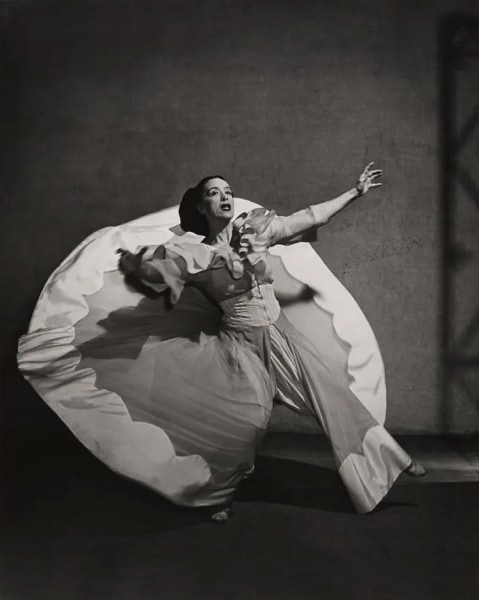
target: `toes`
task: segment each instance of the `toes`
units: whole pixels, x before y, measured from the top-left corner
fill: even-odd
[[[227,510],[223,510],[218,512],[211,515],[211,519],[216,522],[219,523],[223,523],[227,521],[229,517],[229,514]]]
[[[210,519],[217,523],[226,523],[231,515],[233,514],[231,510],[232,509],[225,509],[212,513]]]
[[[410,466],[406,469],[406,473],[411,476],[419,477],[423,476],[427,474],[427,470],[420,464],[413,461]]]

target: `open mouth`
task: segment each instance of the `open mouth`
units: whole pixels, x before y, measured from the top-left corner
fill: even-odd
[[[223,204],[220,206],[221,210],[227,212],[231,210],[232,208],[231,204],[227,203]]]

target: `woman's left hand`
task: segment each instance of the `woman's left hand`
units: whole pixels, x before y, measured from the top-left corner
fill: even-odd
[[[356,185],[356,189],[361,197],[368,192],[370,188],[378,187],[382,185],[381,183],[376,181],[376,180],[383,175],[383,171],[379,169],[371,169],[374,163],[370,162],[366,167],[360,176]]]
[[[140,268],[142,262],[142,258],[145,253],[147,248],[145,247],[140,250],[137,254],[135,254],[123,249],[118,249],[115,253],[120,254],[119,263],[119,269],[126,275],[133,275],[137,273]]]

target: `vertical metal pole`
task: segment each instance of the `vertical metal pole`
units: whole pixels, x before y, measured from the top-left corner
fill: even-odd
[[[440,189],[439,191],[441,220],[440,224],[441,250],[441,297],[440,320],[440,374],[442,402],[441,419],[442,432],[446,434],[449,429],[451,413],[450,406],[452,387],[452,365],[450,359],[450,350],[453,327],[452,319],[453,303],[451,279],[451,260],[453,221],[454,216],[453,203],[454,150],[455,112],[455,86],[454,51],[452,40],[454,26],[449,16],[441,18],[438,40],[439,70],[439,145],[440,149],[439,176]]]

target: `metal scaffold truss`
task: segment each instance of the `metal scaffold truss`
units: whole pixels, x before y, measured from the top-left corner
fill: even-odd
[[[470,202],[469,210],[476,210],[479,224],[479,156],[468,162],[465,156],[479,139],[479,97],[475,97],[475,104],[465,110],[459,99],[462,81],[479,81],[479,17],[455,13],[446,15],[441,20],[439,31],[439,81],[440,87],[439,124],[441,153],[440,176],[440,193],[442,224],[442,299],[441,326],[442,332],[441,357],[443,403],[442,426],[445,433],[454,427],[454,412],[455,390],[460,389],[470,405],[479,411],[479,392],[477,386],[471,382],[471,375],[479,370],[479,304],[475,305],[475,310],[459,328],[458,312],[460,308],[456,299],[461,294],[460,285],[474,285],[479,289],[479,269],[474,269],[475,281],[468,277],[460,277],[461,270],[471,266],[471,261],[476,261],[479,268],[479,256],[462,242],[462,221],[458,218],[459,202]]]

